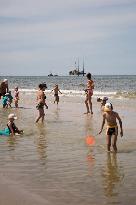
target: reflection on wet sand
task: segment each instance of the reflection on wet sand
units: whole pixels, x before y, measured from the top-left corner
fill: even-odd
[[[7,141],[9,149],[11,150],[15,150],[16,144],[17,144],[16,140],[16,136],[11,136],[13,135],[9,136]]]
[[[44,124],[39,124],[37,125],[38,131],[38,133],[36,141],[37,146],[37,150],[40,158],[41,159],[43,164],[45,164],[45,160],[47,156],[46,150],[47,148],[46,132],[46,128]]]
[[[124,175],[122,167],[118,165],[117,158],[117,154],[113,153],[107,153],[107,157],[106,166],[103,170],[102,176],[104,180],[103,179],[104,183],[104,188],[105,196],[108,197],[115,196],[119,195],[119,188],[121,185],[121,183],[124,177]]]

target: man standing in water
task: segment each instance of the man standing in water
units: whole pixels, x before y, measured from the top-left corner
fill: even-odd
[[[87,83],[87,89],[85,90],[86,92],[86,98],[85,103],[87,111],[85,114],[87,114],[91,112],[91,114],[93,114],[92,107],[92,98],[94,86],[94,83],[92,79],[91,78],[91,73],[88,73],[86,76],[88,80]]]

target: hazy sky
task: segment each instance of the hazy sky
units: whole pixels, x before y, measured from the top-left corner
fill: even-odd
[[[83,58],[85,62],[85,70],[94,74],[136,74],[136,0],[0,0],[0,75],[47,75],[51,72],[54,74],[63,75],[67,75],[70,70],[74,68],[74,63],[79,58],[80,67],[82,68]]]

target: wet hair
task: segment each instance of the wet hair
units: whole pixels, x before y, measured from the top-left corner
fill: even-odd
[[[97,102],[102,102],[102,99],[101,98],[97,98]]]
[[[91,73],[87,73],[86,77],[90,80],[91,78]]]
[[[40,89],[47,88],[47,87],[46,83],[40,83],[38,86]]]

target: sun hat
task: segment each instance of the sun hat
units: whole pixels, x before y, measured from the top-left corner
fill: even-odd
[[[4,79],[3,82],[8,83],[8,80],[6,79]]]
[[[12,113],[8,115],[8,119],[12,119],[16,120],[17,118],[17,116],[13,113]]]
[[[113,107],[111,103],[106,103],[104,107],[104,111],[106,112],[107,111],[112,111],[113,109]]]

